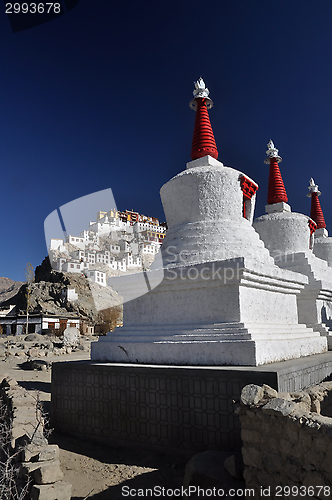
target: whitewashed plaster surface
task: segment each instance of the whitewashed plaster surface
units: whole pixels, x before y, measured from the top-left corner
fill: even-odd
[[[173,178],[162,187],[160,192],[169,228],[162,246],[164,265],[173,263],[182,264],[189,264],[247,256],[260,262],[274,263],[269,254],[253,229],[250,221],[243,217],[243,194],[240,187],[240,180],[241,172],[225,166],[216,160],[211,159],[211,164],[204,166],[197,166],[188,168]],[[188,164],[200,164],[199,159]]]
[[[326,261],[319,258],[309,249],[310,231],[308,224],[309,217],[302,214],[287,212],[275,212],[260,217],[255,220],[253,225],[273,257],[275,258],[275,262],[279,267],[300,273],[308,277],[308,283],[297,297],[299,322],[307,325],[327,337],[330,350],[332,347],[332,338],[328,328],[332,326],[332,270],[328,265]]]
[[[277,260],[278,258],[291,253],[302,252],[309,249],[310,241],[310,231],[308,223],[309,217],[299,213],[286,212],[277,212],[266,214],[255,219],[253,226],[266,246],[269,250],[271,255]]]
[[[332,266],[332,237],[317,237],[315,236],[314,240],[314,244],[313,251],[314,253],[317,257],[326,261],[331,268]]]
[[[241,172],[224,166],[216,160],[206,157],[187,164],[187,169],[176,176],[162,187],[161,195],[169,228],[162,247],[163,263],[165,272],[163,281],[149,293],[139,297],[133,289],[132,294],[136,299],[124,304],[124,327],[101,338],[92,347],[92,360],[99,361],[200,365],[256,365],[314,354],[326,351],[327,342],[325,337],[298,322],[296,297],[308,282],[308,277],[278,267],[249,221],[242,214],[243,195],[240,184]]]

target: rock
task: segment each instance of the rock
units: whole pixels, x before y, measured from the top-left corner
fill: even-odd
[[[278,396],[278,392],[276,390],[265,384],[263,384],[262,388],[264,392],[264,398],[271,399],[275,398]]]
[[[56,459],[57,460],[53,460],[45,462],[39,462],[36,464],[40,466],[34,470],[32,474],[34,480],[37,485],[54,483],[63,479],[63,474],[60,468],[60,461]]]
[[[36,334],[28,334],[24,339],[25,341],[30,342],[42,342],[44,339],[42,335]]]
[[[64,332],[63,337],[63,342],[65,347],[74,347],[78,345],[80,341],[80,333],[78,329],[74,327],[67,327]]]
[[[279,413],[285,416],[289,415],[295,408],[295,404],[292,402],[284,400],[284,399],[277,398],[270,401],[266,404],[263,406],[262,411],[268,414],[273,415],[277,413],[278,414]]]
[[[21,352],[17,352],[16,351],[15,356],[20,357],[26,357],[26,356],[25,352],[19,351]]]
[[[44,341],[39,344],[39,346],[40,348],[49,350],[53,349],[53,342],[49,341]]]
[[[311,399],[308,393],[304,391],[300,391],[298,392],[294,392],[290,393],[290,396],[293,402],[297,403],[297,405],[305,411],[310,412],[312,404]]]
[[[41,449],[39,446],[32,444],[26,444],[23,449],[21,453],[21,461],[24,462],[28,462],[33,461],[31,462],[36,462]]]
[[[31,500],[71,500],[71,495],[72,485],[69,483],[63,481],[59,481],[55,483],[48,485],[33,485],[31,492]]]
[[[14,281],[8,278],[4,277],[0,277],[0,302],[4,302],[10,299],[16,294],[22,285],[23,283],[19,281]]]
[[[28,356],[32,357],[36,357],[40,356],[40,352],[38,348],[31,348],[30,350],[29,348],[27,355],[28,353]]]
[[[50,362],[43,360],[37,359],[39,360],[33,359],[31,359],[20,365],[24,370],[46,370],[50,369],[52,364]]]
[[[58,445],[48,445],[47,447],[41,450],[38,454],[38,459],[37,457],[38,462],[47,461],[57,459],[59,458],[59,449]]]
[[[51,367],[51,363],[44,360],[32,360],[31,362],[32,368],[30,369],[37,370],[49,370]]]
[[[253,384],[249,384],[242,389],[241,396],[241,403],[248,406],[252,405],[256,405],[260,402],[264,395],[264,391],[262,387]]]

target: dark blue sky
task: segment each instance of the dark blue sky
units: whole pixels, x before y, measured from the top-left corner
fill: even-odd
[[[184,168],[189,160],[195,114],[188,106],[196,80],[202,75],[208,87],[214,104],[210,117],[218,148],[220,161],[247,174],[259,184],[255,216],[263,215],[267,192],[268,166],[263,163],[268,140],[272,138],[283,160],[280,166],[292,211],[310,214],[310,200],[306,196],[309,179],[312,175],[322,192],[320,199],[328,228],[332,234],[331,159],[332,102],[332,4],[330,0],[291,0],[137,1],[81,0],[76,7],[56,20],[31,29],[13,34],[3,6],[0,12],[0,139],[2,232],[0,275],[23,281],[26,262],[38,265],[47,253],[44,237],[44,219],[56,208],[77,198],[111,187],[119,210],[132,209],[165,220],[159,195],[160,187]],[[112,207],[99,206],[102,211]]]

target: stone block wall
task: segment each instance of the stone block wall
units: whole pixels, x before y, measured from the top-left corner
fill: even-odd
[[[321,414],[321,406],[324,412],[331,410],[332,382],[323,382],[315,386],[302,391],[290,393],[279,393],[267,385],[259,386],[251,384],[245,387],[241,394],[241,406],[238,411],[240,417],[243,446],[242,451],[245,468],[244,475],[247,488],[253,488],[256,499],[265,496],[274,499],[287,497],[296,498],[330,498],[332,490],[332,418]],[[290,494],[288,488],[292,488]]]
[[[112,445],[128,445],[154,449],[163,453],[181,452],[188,454],[209,449],[240,450],[242,445],[240,437],[240,421],[234,411],[242,389],[248,382],[276,384],[277,375],[273,372],[234,370],[227,367],[179,367],[143,365],[128,365],[87,362],[70,362],[66,363],[53,363],[52,368],[52,425],[57,431]]]
[[[163,453],[180,452],[186,454],[212,449],[228,451],[241,449],[240,422],[234,411],[240,399],[241,391],[247,384],[266,384],[280,391],[297,390],[325,379],[332,371],[332,351],[321,355],[255,367],[219,366],[207,367],[104,363],[80,361],[52,364],[52,427],[61,432],[112,445],[138,446],[157,450]]]
[[[0,400],[2,419],[0,430],[0,437],[1,443],[0,450],[2,464],[7,463],[12,471],[11,476],[13,481],[10,486],[12,490],[16,488],[20,491],[29,482],[27,497],[32,500],[71,500],[71,484],[62,481],[63,474],[60,468],[59,455],[59,449],[57,445],[49,445],[44,433],[44,419],[38,400],[27,391],[18,385],[16,381],[6,376],[0,384]]]

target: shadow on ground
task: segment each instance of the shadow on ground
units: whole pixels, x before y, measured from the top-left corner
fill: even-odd
[[[185,458],[180,456],[164,455],[150,450],[146,450],[136,447],[131,448],[127,447],[119,447],[108,445],[104,445],[93,442],[54,431],[49,441],[50,444],[57,444],[62,449],[79,454],[83,454],[104,463],[119,463],[127,465],[134,465],[144,467],[158,468],[162,467],[175,466],[187,463],[190,457]]]
[[[18,384],[25,389],[29,391],[38,391],[47,393],[51,393],[51,385],[49,382],[35,381],[18,381]]]
[[[173,469],[168,466],[168,470],[158,470],[140,475],[116,485],[108,487],[106,490],[95,494],[91,493],[88,497],[89,500],[122,500],[126,497],[131,498],[135,497],[147,499],[150,498],[174,498],[180,496],[177,491],[174,497],[170,491],[179,490],[180,492],[183,480],[184,470],[180,468]],[[73,496],[71,500],[84,500],[84,497]],[[167,489],[169,494],[167,496]]]
[[[92,499],[97,500],[122,499],[126,496],[131,497],[131,495],[123,493],[123,486],[126,491],[150,488],[157,486],[168,488],[181,488],[184,475],[184,468],[187,462],[187,458],[163,455],[152,451],[126,447],[117,448],[109,445],[104,445],[62,434],[54,431],[49,438],[49,443],[58,444],[60,449],[73,454],[71,458],[62,453],[62,459],[60,453],[61,469],[69,475],[64,479],[70,482],[76,479],[76,474],[84,474],[86,479],[91,475],[91,481],[87,481],[86,488],[84,496],[79,496],[73,492],[72,500]],[[158,498],[153,495],[137,494],[140,498]],[[98,462],[94,463],[83,458],[88,457]],[[101,482],[104,486],[102,492],[100,487]],[[96,478],[97,482],[93,483]]]

